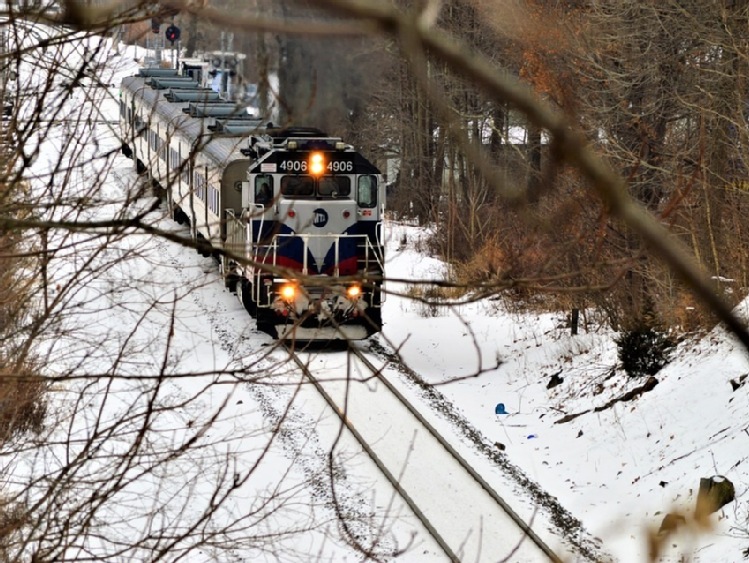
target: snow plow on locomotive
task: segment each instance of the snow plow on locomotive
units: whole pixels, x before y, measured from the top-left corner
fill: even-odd
[[[210,92],[189,81],[150,75],[148,69],[141,69],[140,76],[122,80],[121,119],[123,130],[123,152],[135,160],[139,172],[147,172],[164,197],[174,220],[188,225],[198,248],[215,256],[226,287],[236,292],[241,303],[257,321],[258,329],[280,339],[319,340],[362,339],[382,329],[383,230],[385,182],[375,166],[341,139],[312,128],[274,128],[238,106],[231,110],[226,100],[215,100]]]

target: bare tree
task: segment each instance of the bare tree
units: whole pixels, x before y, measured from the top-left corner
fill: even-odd
[[[0,192],[0,238],[2,256],[2,360],[15,362],[3,379],[17,408],[2,406],[3,474],[10,476],[2,493],[2,558],[56,560],[69,558],[174,559],[198,554],[223,559],[254,554],[302,559],[283,538],[316,529],[324,540],[349,541],[368,556],[385,558],[401,549],[388,535],[382,519],[334,497],[335,466],[302,459],[304,448],[293,449],[316,497],[289,485],[294,463],[268,481],[264,463],[280,440],[312,440],[292,404],[303,384],[281,369],[280,386],[276,357],[239,338],[230,342],[200,321],[216,313],[193,294],[195,285],[213,283],[210,264],[197,255],[187,264],[174,258],[164,240],[199,249],[201,245],[166,219],[145,178],[137,176],[116,157],[123,139],[102,108],[117,104],[112,42],[101,37],[122,24],[150,19],[159,7],[107,5],[84,9],[70,1],[62,13],[10,9],[5,27],[5,100],[13,105],[5,127],[12,140]],[[322,21],[291,18],[291,5],[282,4],[282,12],[242,15],[179,1],[164,5],[236,30],[280,35],[285,76],[278,98],[292,117],[337,130],[365,124],[374,145],[399,157],[398,189],[420,220],[437,220],[446,209],[457,236],[445,243],[446,254],[464,259],[462,241],[499,248],[494,270],[481,279],[452,284],[479,297],[512,287],[547,292],[586,285],[591,292],[603,289],[593,269],[600,263],[662,283],[674,274],[749,347],[749,335],[692,257],[696,254],[718,274],[724,273],[718,246],[740,222],[738,214],[725,219],[720,211],[744,204],[741,140],[745,139],[743,107],[744,91],[743,6],[721,12],[709,35],[691,36],[686,25],[672,35],[662,31],[685,14],[695,17],[704,4],[654,6],[623,2],[591,6],[591,21],[599,22],[594,49],[576,63],[588,73],[586,95],[574,112],[556,81],[539,97],[516,79],[522,61],[507,55],[506,73],[486,54],[501,44],[504,53],[517,43],[484,27],[477,7],[459,1],[449,5],[457,31],[440,29],[440,2],[400,6],[365,0],[317,0],[304,7],[336,14]],[[391,80],[392,92],[364,88],[357,75],[333,76],[331,89],[325,89],[323,66],[313,69],[299,36],[363,36],[346,67],[364,58]],[[521,182],[513,182],[498,146],[512,118],[531,131],[525,154],[531,169]],[[608,252],[600,262],[590,262],[571,251],[581,240],[592,251],[604,235],[592,228],[602,216]],[[551,218],[565,217],[555,249],[571,248],[554,264],[543,248]],[[165,286],[148,265],[158,259],[180,269],[184,286]],[[570,57],[544,58],[529,83],[572,64]],[[131,321],[115,328],[101,321],[114,307]],[[249,382],[259,406],[254,413],[241,409]],[[523,211],[514,222],[500,223],[500,206]],[[512,259],[523,260],[524,279],[506,275]],[[270,393],[287,393],[289,409],[275,410]],[[193,369],[198,353],[213,360],[204,371]],[[368,540],[368,550],[352,539],[351,524]],[[194,336],[194,347],[178,346],[177,333]],[[346,58],[328,46],[330,58],[315,59],[340,63]],[[608,36],[626,22],[634,26],[625,36]],[[670,217],[674,225],[691,250],[666,229]],[[44,389],[54,393],[55,409],[45,407]],[[185,308],[199,321],[181,327]],[[348,526],[338,535],[328,529],[343,519]],[[691,221],[696,216],[709,224],[705,234]],[[374,57],[366,47],[374,41],[384,52]],[[697,99],[707,94],[718,101],[707,107]],[[459,42],[454,36],[473,36],[482,40]],[[45,28],[30,21],[71,26]],[[303,82],[307,90],[294,90],[294,79]],[[632,263],[646,255],[647,268]]]
[[[23,10],[3,24],[4,103],[10,108],[3,124],[5,158],[0,192],[1,330],[0,442],[4,480],[0,494],[0,557],[3,561],[80,559],[175,560],[189,556],[232,561],[257,556],[272,560],[324,558],[328,543],[364,545],[380,558],[402,549],[390,537],[385,519],[360,508],[361,501],[331,487],[346,478],[309,431],[315,426],[293,405],[302,382],[291,378],[263,351],[242,343],[249,319],[242,315],[234,341],[212,343],[204,320],[214,313],[210,304],[194,300],[195,287],[214,283],[212,262],[195,251],[187,262],[171,254],[167,239],[194,249],[200,244],[170,221],[152,194],[150,178],[138,175],[132,163],[120,155],[122,138],[117,120],[119,77],[134,65],[106,33],[123,23],[150,19],[152,12],[106,14],[90,31],[55,25],[56,12]],[[180,285],[168,285],[157,273],[169,265],[182,276]],[[208,361],[180,342],[186,336],[207,345]],[[316,552],[298,553],[298,536],[304,536]],[[279,409],[269,394],[287,396],[288,407]],[[189,308],[195,308],[193,327],[181,324]],[[65,15],[85,29],[84,14]],[[108,324],[107,310],[128,322]],[[346,532],[340,531],[338,512],[347,518]],[[259,383],[248,396],[250,381]],[[269,382],[281,380],[278,391]]]

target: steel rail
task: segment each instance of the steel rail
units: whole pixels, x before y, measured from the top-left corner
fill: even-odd
[[[442,536],[435,528],[407,492],[403,489],[395,475],[390,472],[368,443],[353,425],[346,415],[345,411],[339,407],[315,376],[311,372],[307,366],[291,348],[287,348],[292,360],[316,389],[355,438],[359,444],[409,507],[442,549],[448,558],[455,563],[460,563],[460,559],[450,547]]]
[[[486,481],[455,449],[436,429],[388,379],[382,376],[381,370],[377,369],[356,346],[349,345],[349,350],[382,382],[445,449],[474,480],[478,483],[518,526],[534,544],[538,546],[549,558],[553,563],[563,563],[563,561],[533,530]]]
[[[431,435],[480,486],[522,531],[528,539],[554,563],[563,563],[563,561],[532,529],[486,481],[468,463],[455,449],[392,383],[364,356],[362,352],[349,343],[348,350],[362,362],[378,380],[385,386]],[[335,401],[298,355],[291,348],[287,348],[290,357],[316,389],[359,443],[364,450],[410,508],[451,561],[459,563],[460,559],[424,513],[400,484],[395,475],[388,469],[348,418],[345,411]]]

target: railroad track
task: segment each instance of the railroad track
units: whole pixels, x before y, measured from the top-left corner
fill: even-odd
[[[345,353],[317,354],[310,357],[340,364],[311,372],[303,353],[282,347],[269,349],[284,353],[283,364],[290,359],[314,386],[443,552],[448,560],[472,562],[493,561],[529,562],[562,560],[528,524],[533,515],[519,516],[510,506],[390,382],[360,349],[351,344]],[[213,315],[222,316],[201,300],[199,305],[219,337],[219,345],[233,355],[239,351],[234,349],[238,341]],[[164,249],[162,255],[178,270],[181,262]],[[589,556],[572,540],[577,555],[589,560],[599,560]],[[271,404],[262,395],[266,385],[255,390],[260,404]],[[297,451],[301,446],[289,443],[290,450]],[[275,420],[278,416],[269,412],[269,418]],[[563,555],[569,558],[568,544]],[[118,183],[126,183],[115,174]],[[318,452],[323,460],[326,452]],[[320,473],[318,468],[309,474]]]
[[[290,358],[314,386],[442,549],[449,560],[474,562],[491,561],[533,562],[562,560],[494,490],[387,379],[375,365],[355,346],[349,346],[347,354],[336,356],[348,358],[335,377],[314,375],[300,354],[289,349]],[[359,365],[351,366],[353,360]]]

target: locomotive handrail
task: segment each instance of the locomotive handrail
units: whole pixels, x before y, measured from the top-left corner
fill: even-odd
[[[266,209],[265,205],[260,203],[254,203],[255,210],[260,216],[260,222],[258,230],[258,237],[261,238],[262,236],[264,226],[265,218],[264,214]],[[251,229],[247,231],[252,235]]]
[[[262,257],[264,263],[270,256],[272,265],[277,265],[279,247],[284,243],[284,239],[298,239],[303,242],[302,263],[302,275],[307,275],[309,271],[308,256],[307,250],[311,239],[324,239],[331,240],[335,250],[335,276],[340,275],[339,267],[340,259],[340,244],[342,240],[359,240],[364,250],[364,275],[370,272],[370,262],[375,262],[380,271],[384,271],[384,264],[381,254],[366,234],[351,235],[347,234],[306,234],[275,234],[268,245],[263,245],[262,249],[258,246],[258,250],[264,250]],[[261,253],[258,252],[258,259]]]
[[[378,260],[381,264],[384,260],[384,245],[381,239],[381,233],[384,233],[384,221],[378,221],[375,225],[375,237],[377,241],[377,247],[376,251],[378,255]]]
[[[246,229],[250,226],[249,222],[246,222],[231,209],[225,210],[226,226],[226,235],[225,248],[231,252],[239,254],[241,252],[245,259],[251,258],[251,242],[250,237],[251,233],[248,233]]]
[[[245,239],[244,243],[245,251],[245,257],[248,258],[251,256],[252,246],[252,232],[251,223],[247,220],[245,228]]]

